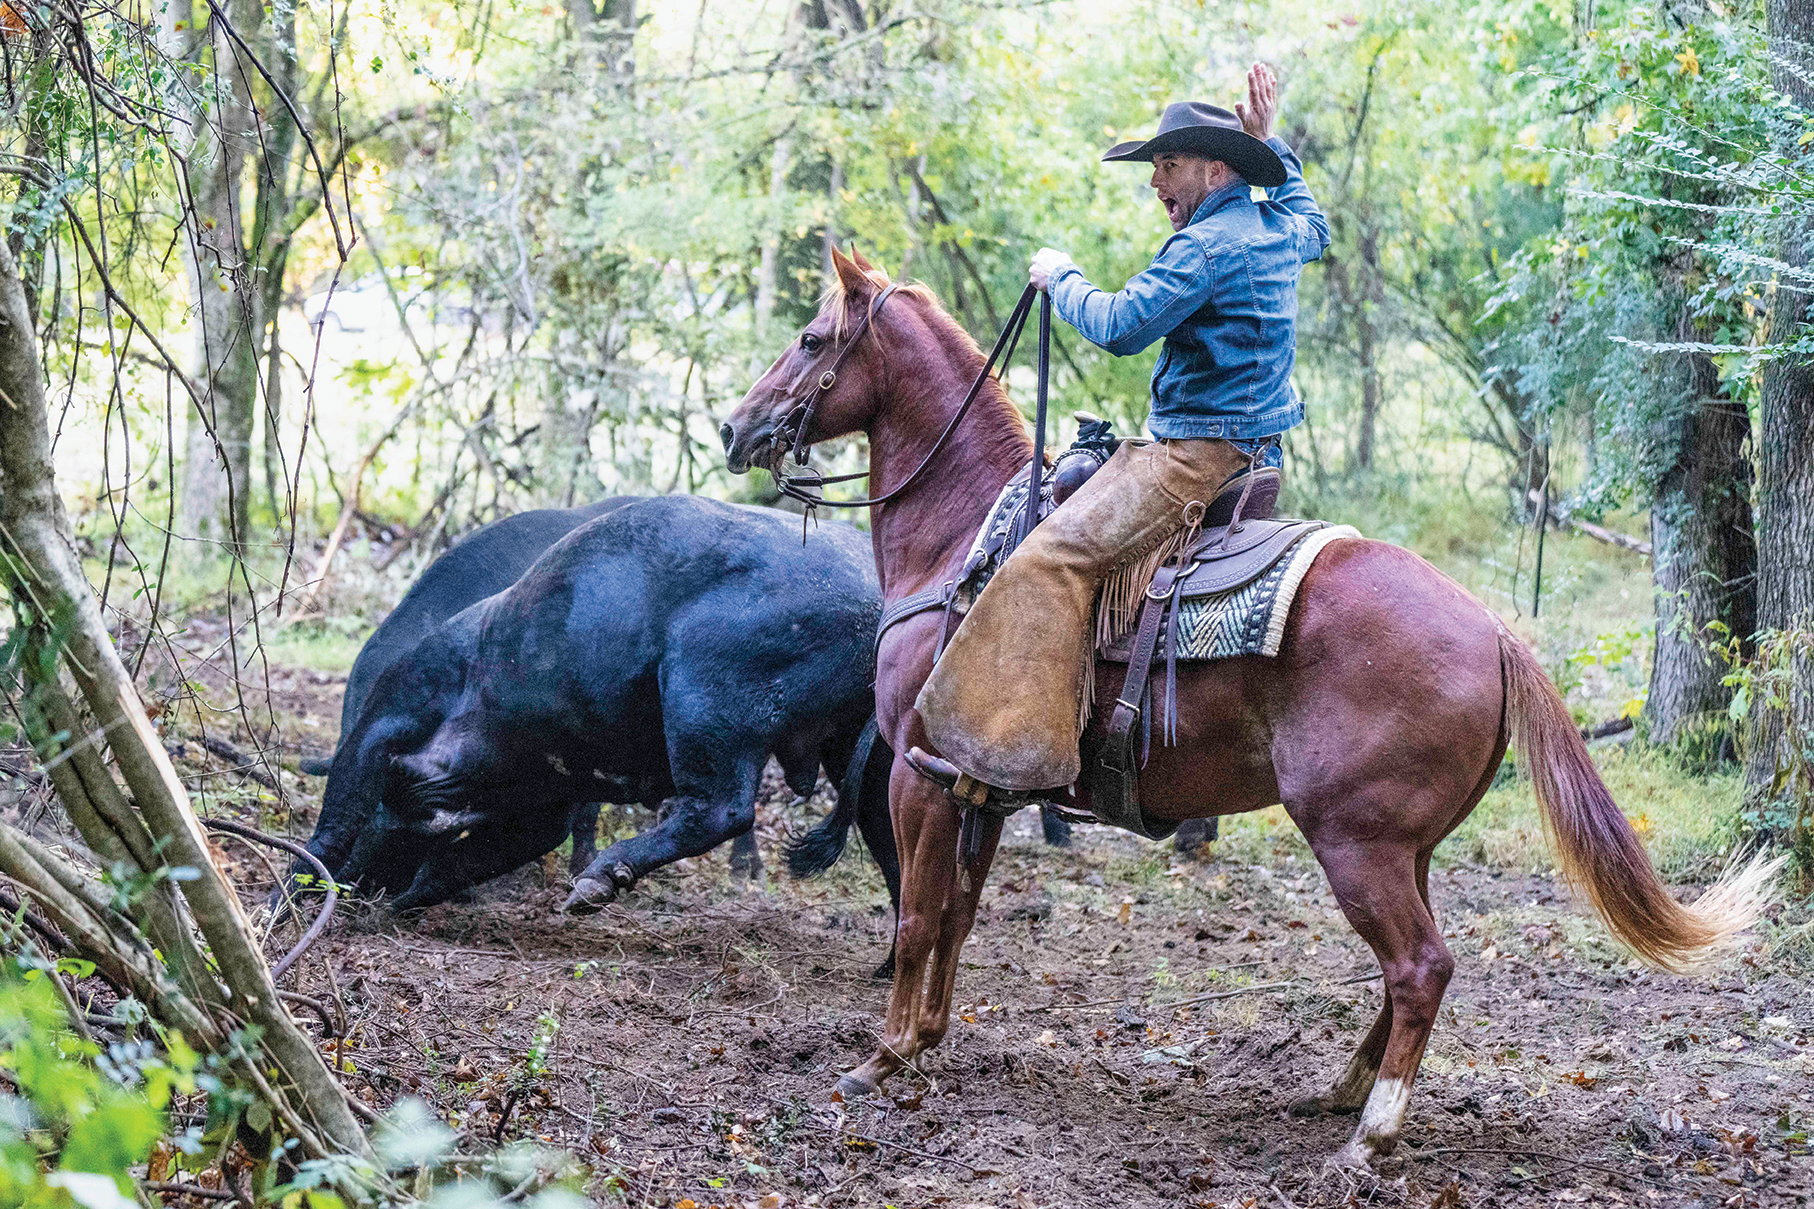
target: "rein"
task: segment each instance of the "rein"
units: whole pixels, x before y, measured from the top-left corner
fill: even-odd
[[[821,493],[825,486],[869,477],[869,470],[827,477],[811,470],[791,475],[777,469],[773,473],[779,492],[806,505],[809,514],[817,507],[855,508],[876,506],[894,500],[906,492],[930,466],[970,410],[998,361],[1005,366],[1012,356],[1031,310],[1036,287],[1027,285],[984,364],[966,394],[962,404],[922,460],[902,482],[882,495],[851,500],[827,500]],[[791,445],[795,460],[802,463],[811,455],[806,433],[822,396],[836,384],[838,372],[870,327],[871,321],[898,287],[890,285],[867,311],[830,366],[788,416],[770,440],[777,445]],[[1039,376],[1038,413],[1030,500],[1037,500],[1047,404],[1051,304],[1049,296],[1043,296],[1038,355]],[[1033,506],[1024,522],[1029,530],[1035,521]]]

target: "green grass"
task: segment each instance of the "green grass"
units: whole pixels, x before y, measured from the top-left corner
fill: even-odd
[[[1692,775],[1665,751],[1634,744],[1600,747],[1593,755],[1614,800],[1644,838],[1655,864],[1665,877],[1678,880],[1704,880],[1716,875],[1724,864],[1735,835],[1743,788],[1743,775],[1736,767],[1706,775]],[[1468,861],[1520,871],[1549,870],[1554,864],[1529,781],[1519,777],[1495,786],[1458,830],[1437,850],[1437,861]]]
[[[304,622],[266,637],[265,650],[273,663],[327,672],[344,673],[350,669],[369,633],[365,628],[349,631],[341,627]]]
[[[1692,775],[1667,752],[1635,744],[1602,746],[1593,752],[1602,776],[1619,806],[1640,832],[1661,874],[1673,880],[1709,880],[1723,868],[1735,836],[1743,788],[1742,774],[1735,766],[1709,775]],[[1548,872],[1555,867],[1529,781],[1509,777],[1492,789],[1461,826],[1437,848],[1437,864],[1471,863],[1520,872]],[[1291,854],[1308,860],[1308,847],[1282,807],[1276,807],[1222,819],[1218,853],[1226,860],[1277,867]]]

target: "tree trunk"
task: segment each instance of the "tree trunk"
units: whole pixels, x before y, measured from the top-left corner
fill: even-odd
[[[285,278],[293,234],[296,190],[292,188],[290,161],[298,140],[296,124],[281,99],[273,98],[266,111],[257,183],[254,231],[250,245],[253,257],[262,259],[259,318],[265,335],[263,383],[263,469],[265,488],[274,521],[280,531],[291,508],[280,442],[283,388],[280,318],[285,297]],[[293,99],[297,93],[296,9],[293,3],[274,8],[266,64],[278,88]]]
[[[18,151],[27,165],[45,161],[48,148],[47,128],[52,120],[48,111],[56,102],[53,86],[60,59],[55,43],[52,24],[40,18],[33,23],[29,42],[25,48],[27,57],[27,70],[17,72],[18,107],[23,127],[23,144]],[[29,314],[36,320],[39,313],[39,300],[35,285],[39,274],[24,265],[28,256],[41,265],[47,241],[41,239],[29,250],[26,245],[27,228],[25,223],[15,223],[6,241],[16,263],[21,265],[20,276],[25,289]],[[20,176],[14,210],[15,214],[26,212],[41,196],[41,188],[26,177]]]
[[[125,784],[123,794],[100,760],[70,761],[88,782],[65,803],[100,853],[129,853],[142,870],[188,866],[197,876],[182,884],[182,899],[208,946],[213,971],[177,959],[177,976],[203,991],[209,1001],[259,1032],[235,1070],[268,1100],[288,1131],[311,1155],[369,1154],[361,1126],[313,1045],[283,1007],[234,891],[213,862],[207,841],[103,622],[97,601],[81,570],[53,473],[47,404],[34,330],[14,257],[0,244],[0,389],[9,405],[0,409],[0,533],[6,541],[0,566],[16,603],[41,620],[54,618],[60,643],[43,654],[62,663],[77,686]],[[181,993],[165,994],[149,949],[113,928],[106,892],[87,893],[88,880],[11,828],[0,826],[0,866],[20,875],[33,896],[61,921],[83,932],[88,946],[127,956],[113,971],[184,1011],[201,1010]],[[213,1021],[185,1017],[183,1028],[199,1028],[203,1044],[232,1030]],[[150,934],[175,924],[152,909],[145,916]],[[53,685],[55,662],[47,662],[39,683]]]
[[[1371,470],[1375,458],[1378,419],[1383,393],[1378,361],[1378,309],[1383,302],[1383,285],[1378,259],[1377,231],[1369,224],[1363,227],[1357,250],[1361,269],[1358,296],[1354,301],[1353,317],[1355,321],[1362,394],[1359,428],[1354,456],[1354,469],[1361,471]]]
[[[777,278],[791,149],[791,139],[784,135],[775,140],[770,168],[767,215],[760,255],[754,311],[758,350],[755,355],[758,360],[765,355],[767,329],[775,308],[778,284]]]
[[[1755,626],[1757,554],[1750,507],[1751,467],[1746,451],[1751,425],[1744,405],[1720,393],[1717,370],[1708,358],[1696,355],[1689,364],[1691,394],[1659,443],[1666,449],[1673,441],[1676,457],[1657,484],[1651,508],[1656,630],[1652,672],[1645,710],[1651,736],[1657,742],[1673,742],[1698,721],[1712,718],[1722,726],[1732,692],[1723,682],[1728,667],[1708,647],[1728,634],[1747,641]],[[1685,315],[1678,334],[1684,341],[1702,338]]]
[[[606,31],[606,66],[616,86],[627,93],[633,88],[635,73],[634,40],[638,24],[635,0],[610,0],[605,10],[605,18],[613,28]]]
[[[185,464],[178,513],[182,535],[240,552],[248,530],[251,481],[251,443],[258,385],[262,322],[260,293],[246,248],[241,192],[245,160],[255,141],[255,116],[248,78],[224,23],[209,19],[212,70],[204,79],[209,105],[193,117],[195,134],[188,161],[189,208],[184,236],[184,262],[194,303],[196,383],[203,400],[190,415]],[[246,40],[254,39],[265,16],[258,0],[231,0],[229,14],[235,31]]]
[[[1758,474],[1759,563],[1756,620],[1761,631],[1814,631],[1814,365],[1780,359],[1765,366],[1761,393]],[[1805,763],[1814,753],[1814,662],[1804,654],[1794,661],[1787,709],[1754,719],[1746,778],[1756,808],[1772,807],[1771,794],[1806,802],[1814,790],[1807,782],[1779,784],[1779,771],[1792,767],[1791,754],[1798,752]],[[1765,0],[1770,49],[1778,57],[1772,68],[1773,85],[1805,111],[1814,111],[1814,86],[1808,82],[1814,63],[1814,4],[1807,0]],[[1775,343],[1800,336],[1809,319],[1807,294],[1778,287],[1771,296],[1767,338]],[[1793,267],[1808,266],[1814,228],[1805,217],[1785,219],[1776,256]],[[1789,161],[1804,164],[1808,157],[1795,143],[1798,126],[1785,122],[1788,132],[1780,151]]]

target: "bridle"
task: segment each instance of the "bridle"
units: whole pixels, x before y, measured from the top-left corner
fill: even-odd
[[[1026,287],[984,364],[971,385],[960,407],[921,461],[903,481],[882,495],[851,500],[827,500],[821,493],[825,486],[869,477],[869,469],[829,477],[805,468],[812,444],[806,438],[821,398],[836,385],[840,370],[871,327],[873,319],[899,287],[892,284],[885,288],[863,315],[831,363],[785,417],[769,439],[776,452],[774,478],[781,494],[805,504],[809,513],[819,506],[847,508],[873,507],[898,498],[914,485],[937,457],[973,405],[998,361],[1009,362],[1038,291],[1030,284]],[[1039,423],[1036,429],[1036,472],[1042,451],[1048,362],[1050,297],[1045,298],[1041,324]],[[779,468],[781,451],[790,449],[795,462],[802,466],[804,472],[789,474]]]

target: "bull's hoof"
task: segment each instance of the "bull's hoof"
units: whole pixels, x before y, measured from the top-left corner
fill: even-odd
[[[879,1085],[853,1070],[840,1077],[836,1085],[836,1090],[847,1101],[868,1097],[880,1091]]]
[[[872,979],[880,981],[893,981],[896,969],[896,954],[892,947],[885,961],[872,973]]]
[[[576,915],[587,915],[595,913],[615,900],[619,888],[613,883],[591,878],[580,878],[561,908],[564,913]]]

